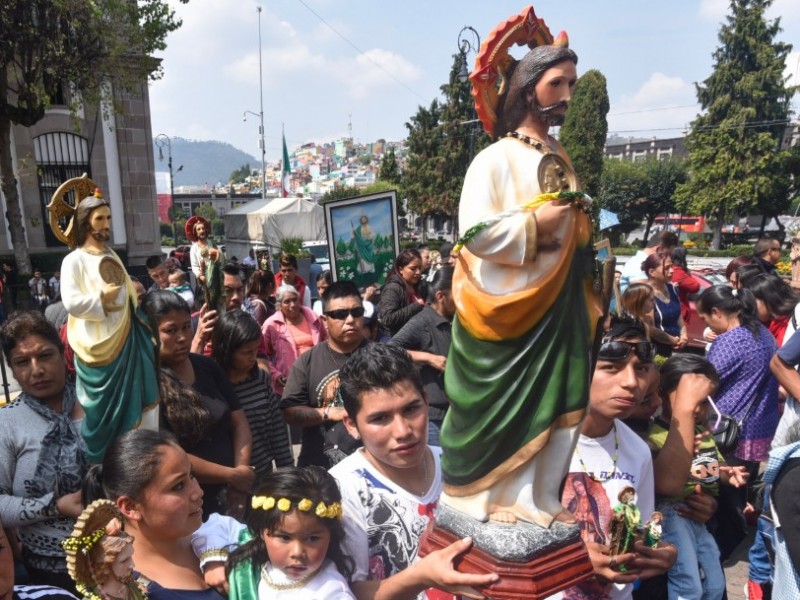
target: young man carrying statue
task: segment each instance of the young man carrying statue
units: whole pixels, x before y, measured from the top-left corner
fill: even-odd
[[[155,347],[151,330],[143,315],[138,310],[136,292],[120,258],[108,245],[111,235],[111,216],[110,205],[97,188],[92,195],[81,197],[79,180],[70,180],[57,191],[49,208],[52,214],[65,186],[77,187],[76,197],[80,199],[67,234],[54,226],[54,233],[63,241],[75,249],[64,258],[61,270],[61,292],[64,305],[69,314],[67,325],[68,340],[75,353],[76,385],[78,400],[86,412],[81,429],[91,463],[100,463],[107,448],[116,437],[135,427],[158,428],[157,404],[159,395],[155,361]]]

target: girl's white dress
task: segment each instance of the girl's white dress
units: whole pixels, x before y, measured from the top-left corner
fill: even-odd
[[[338,572],[333,562],[327,559],[316,575],[298,587],[289,587],[295,582],[268,562],[262,570],[274,585],[270,586],[262,575],[258,584],[258,600],[357,600],[350,590],[347,580]]]

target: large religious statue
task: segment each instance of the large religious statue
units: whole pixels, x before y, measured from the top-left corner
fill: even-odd
[[[195,215],[188,219],[185,226],[185,236],[192,242],[190,250],[190,266],[197,280],[201,285],[205,295],[205,302],[210,310],[219,310],[223,307],[222,292],[222,275],[221,271],[222,253],[209,237],[211,230],[210,222],[203,217]]]
[[[108,244],[111,237],[111,205],[85,176],[68,181],[57,190],[49,206],[51,226],[57,237],[74,249],[64,258],[61,269],[61,293],[64,306],[69,314],[67,325],[67,339],[75,354],[76,386],[78,399],[85,411],[82,432],[90,462],[100,463],[109,445],[120,435],[137,427],[158,428],[158,407],[159,392],[156,370],[154,337],[148,322],[138,307],[137,294],[120,258]],[[74,192],[77,205],[73,210],[63,199],[68,192]],[[68,228],[62,229],[60,224],[67,217],[71,217]]]
[[[483,43],[471,78],[479,116],[496,141],[477,155],[466,173],[460,201],[460,236],[452,288],[457,313],[452,326],[452,341],[445,372],[445,390],[452,403],[441,430],[442,464],[445,485],[440,504],[474,520],[507,527],[514,522],[559,531],[568,526],[550,527],[554,520],[574,524],[574,518],[561,506],[559,489],[570,463],[588,399],[595,328],[601,313],[599,281],[593,253],[589,198],[579,192],[577,179],[568,155],[548,130],[563,122],[576,78],[577,55],[568,48],[565,32],[555,40],[531,7],[501,25]],[[533,48],[517,62],[507,54],[507,48],[515,41]]]

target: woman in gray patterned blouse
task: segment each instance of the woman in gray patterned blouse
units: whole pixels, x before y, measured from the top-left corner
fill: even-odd
[[[23,546],[23,561],[33,583],[53,585],[74,591],[72,581],[68,575],[61,540],[72,532],[75,520],[81,511],[80,485],[88,467],[80,432],[83,410],[77,401],[74,386],[67,383],[63,344],[57,332],[38,311],[17,311],[4,325],[0,334],[0,342],[8,364],[22,391],[16,401],[0,408],[0,520],[8,527],[16,528]]]

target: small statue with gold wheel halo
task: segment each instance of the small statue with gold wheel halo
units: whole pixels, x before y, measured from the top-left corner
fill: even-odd
[[[85,177],[71,179],[60,186],[49,205],[51,227],[56,237],[74,249],[64,258],[61,268],[61,293],[64,306],[68,313],[67,338],[75,353],[76,387],[78,398],[85,412],[81,433],[86,444],[89,460],[96,464],[101,462],[108,446],[120,435],[137,427],[158,428],[158,384],[155,359],[155,342],[149,323],[137,305],[137,295],[124,264],[108,243],[111,238],[111,216],[110,203],[91,180]],[[74,195],[74,207],[67,202],[68,195]],[[62,230],[61,223],[68,219],[68,226]]]

